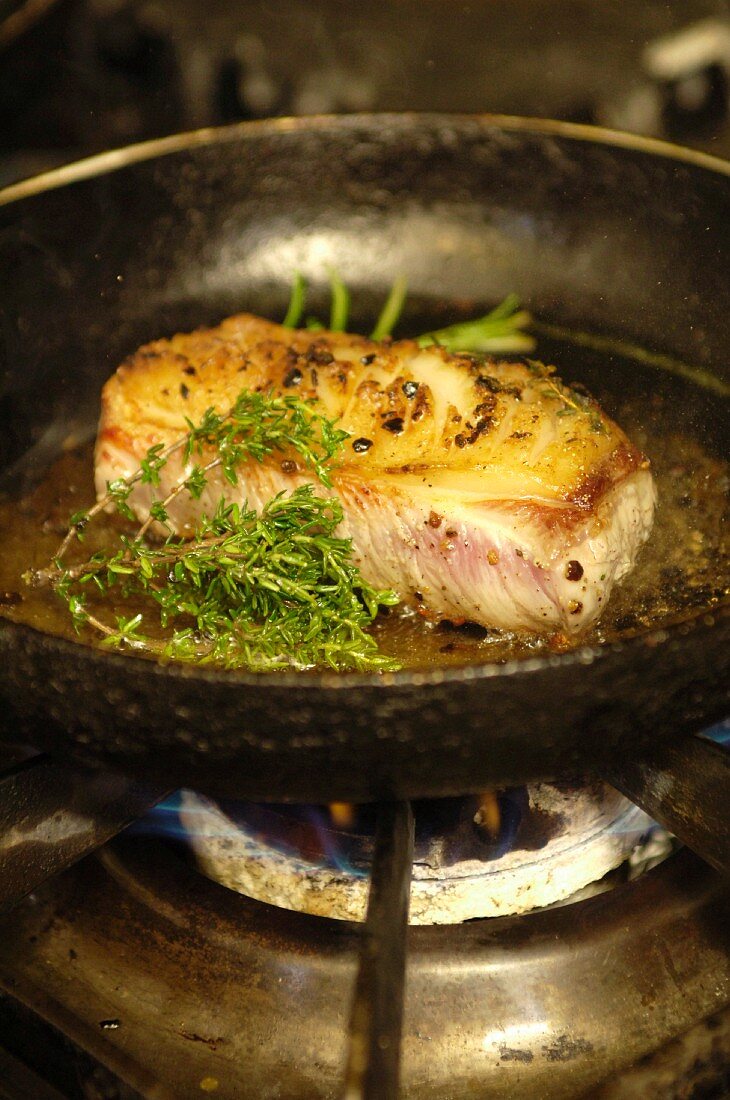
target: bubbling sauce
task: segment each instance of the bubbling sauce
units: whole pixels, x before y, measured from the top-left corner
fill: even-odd
[[[563,380],[583,382],[651,461],[659,495],[653,530],[630,574],[615,588],[599,622],[583,637],[570,641],[559,635],[541,636],[484,629],[475,625],[431,624],[413,613],[395,610],[379,617],[372,628],[382,650],[398,659],[407,668],[429,668],[519,659],[578,645],[608,643],[629,635],[656,629],[703,609],[709,612],[730,597],[730,558],[727,535],[730,465],[720,456],[726,430],[722,398],[701,386],[627,358],[574,346],[567,341],[541,341],[538,354],[544,361],[556,363]],[[99,639],[91,630],[76,635],[64,603],[48,589],[30,589],[21,578],[26,569],[46,566],[56,550],[71,514],[93,503],[93,447],[89,445],[62,455],[36,489],[20,500],[0,499],[0,615],[50,633],[92,644]],[[119,532],[119,520],[102,516],[90,528],[82,549],[84,558]],[[125,601],[124,614],[147,608]],[[154,607],[144,629],[154,635]]]

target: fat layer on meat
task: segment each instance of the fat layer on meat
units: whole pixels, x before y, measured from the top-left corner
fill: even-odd
[[[364,576],[378,587],[389,587],[428,615],[507,629],[582,631],[598,616],[614,584],[630,570],[652,524],[656,493],[648,462],[594,401],[563,385],[552,370],[539,364],[493,361],[481,356],[451,355],[438,345],[421,349],[415,341],[375,342],[356,335],[294,331],[243,313],[214,327],[147,344],[126,360],[104,387],[96,456],[97,491],[102,496],[109,480],[134,474],[150,445],[174,443],[210,407],[225,413],[242,390],[295,395],[313,400],[351,436],[333,476],[333,489],[345,508],[341,534],[353,540],[354,554]],[[276,453],[263,463],[247,462],[234,488],[214,469],[200,501],[181,493],[169,511],[174,530],[189,535],[201,513],[212,514],[221,496],[259,508],[276,493],[313,479],[292,457]],[[156,497],[164,496],[185,472],[177,455],[165,467]],[[147,515],[152,498],[150,486],[136,485],[129,502],[141,519]]]

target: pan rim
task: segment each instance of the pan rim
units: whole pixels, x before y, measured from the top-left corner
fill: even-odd
[[[655,157],[674,160],[730,177],[730,161],[673,143],[619,130],[546,118],[485,113],[405,112],[364,112],[338,115],[327,114],[246,121],[220,126],[195,129],[115,148],[69,163],[9,185],[0,190],[0,206],[81,181],[117,171],[129,165],[196,148],[228,143],[261,135],[294,133],[302,131],[352,130],[375,122],[406,126],[418,121],[436,126],[461,125],[478,125],[488,129],[561,136],[583,142],[647,153]]]
[[[109,150],[59,167],[0,189],[0,206],[6,206],[43,193],[115,172],[128,166],[188,150],[242,141],[259,136],[306,132],[345,132],[376,124],[409,127],[418,122],[435,127],[468,125],[508,132],[558,136],[585,143],[644,153],[659,159],[675,161],[730,177],[730,161],[668,142],[613,129],[546,118],[484,113],[404,112],[365,112],[339,115],[318,115],[257,120],[186,131]],[[616,642],[581,647],[566,653],[512,660],[502,664],[490,663],[449,666],[439,669],[403,669],[394,673],[320,672],[251,672],[136,659],[133,666],[139,670],[146,665],[149,674],[205,683],[227,683],[234,687],[274,685],[283,689],[307,690],[417,686],[429,686],[530,674],[551,668],[575,665],[585,667],[618,652],[666,645],[703,626],[713,630],[730,614],[730,601],[696,610],[680,620]],[[35,640],[35,647],[50,647],[79,661],[102,661],[128,668],[130,654],[107,652],[89,644],[76,642],[9,619],[0,618],[0,638]]]

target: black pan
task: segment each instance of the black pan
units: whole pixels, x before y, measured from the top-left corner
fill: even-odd
[[[515,119],[385,116],[262,123],[175,137],[105,155],[8,189],[0,197],[1,457],[5,472],[42,466],[70,428],[92,429],[101,385],[123,356],[146,339],[207,323],[242,308],[280,317],[295,267],[322,281],[324,265],[334,263],[371,313],[396,274],[406,272],[413,292],[439,319],[463,299],[494,303],[512,290],[545,320],[628,340],[706,368],[730,382],[730,165],[668,146],[576,126]],[[0,622],[1,736],[171,786],[186,785],[221,796],[308,801],[448,794],[587,770],[597,759],[634,757],[661,739],[678,739],[727,714],[730,622],[726,607],[688,615],[683,623],[614,645],[512,664],[386,675],[251,675],[168,667],[67,642],[5,621]],[[677,402],[687,430],[727,438],[727,400],[714,388],[689,412]],[[673,384],[671,376],[656,371],[655,387]]]

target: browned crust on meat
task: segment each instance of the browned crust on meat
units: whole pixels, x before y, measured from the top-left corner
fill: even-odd
[[[573,398],[550,368],[467,355],[451,355],[439,346],[422,351],[416,341],[378,342],[351,334],[291,330],[248,314],[239,314],[214,327],[150,342],[126,359],[104,388],[99,442],[141,457],[151,442],[170,442],[184,433],[187,416],[195,422],[207,408],[228,409],[240,390],[269,391],[315,400],[364,447],[346,448],[342,464],[354,466],[371,476],[444,470],[455,477],[462,471],[494,477],[487,497],[502,496],[497,481],[505,470],[507,479],[524,478],[535,506],[548,499],[551,510],[585,516],[617,482],[648,463],[597,405]],[[552,442],[540,444],[540,431],[552,420],[555,426]],[[440,389],[440,359],[451,371]],[[497,432],[501,441],[490,451]]]
[[[112,449],[123,451],[134,454],[139,445],[133,437],[124,429],[114,424],[103,424],[99,431],[97,438],[97,454],[107,443]]]
[[[634,445],[627,441],[615,448],[604,462],[581,480],[576,487],[565,496],[566,501],[577,506],[583,512],[594,510],[598,502],[606,493],[622,480],[640,469],[648,469],[650,463]]]

